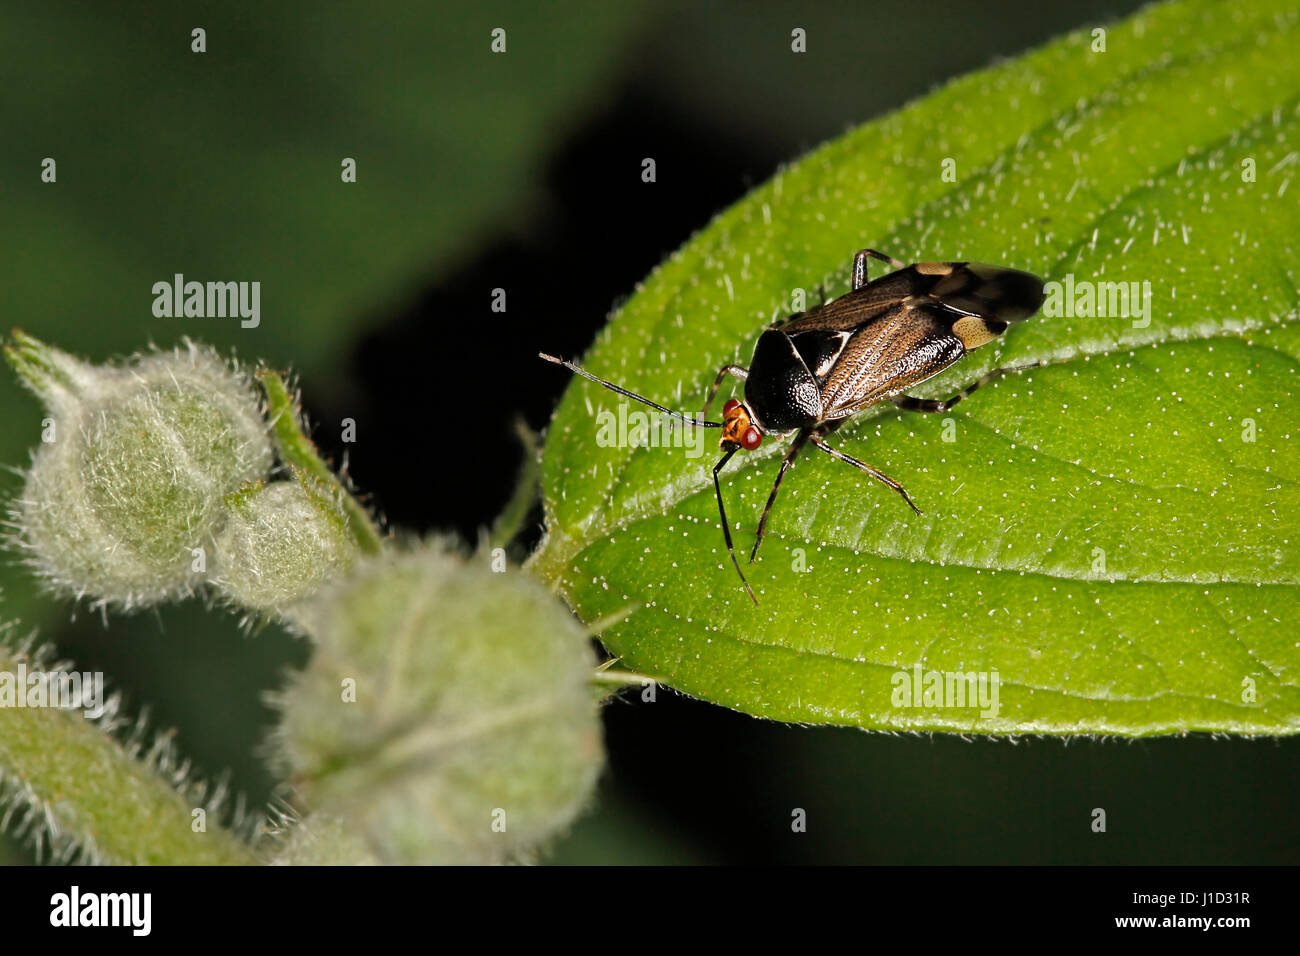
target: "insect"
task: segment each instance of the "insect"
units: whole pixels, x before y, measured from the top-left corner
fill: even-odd
[[[864,249],[854,255],[851,292],[807,312],[795,314],[773,325],[759,337],[749,368],[729,364],[720,368],[704,406],[704,415],[727,375],[744,380],[744,399],[725,402],[721,423],[690,418],[592,374],[573,363],[542,352],[541,356],[615,392],[695,426],[720,428],[723,454],[712,471],[726,547],[748,595],[759,603],[737,560],[718,476],[737,451],[757,449],[766,435],[794,436],[782,462],[758,524],[750,561],[754,561],[784,476],[807,443],[860,470],[897,492],[914,512],[921,513],[902,486],[875,467],[832,448],[825,439],[849,418],[867,407],[886,401],[909,411],[941,414],[999,376],[1045,363],[995,369],[946,401],[919,399],[903,392],[943,371],[973,349],[996,339],[1009,325],[1034,315],[1045,301],[1043,280],[1024,271],[964,262],[923,262],[909,265],[875,250]],[[895,271],[868,282],[868,260],[873,258],[888,263]]]

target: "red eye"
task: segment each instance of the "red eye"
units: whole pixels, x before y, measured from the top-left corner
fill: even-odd
[[[731,399],[724,404],[723,411],[724,416],[729,415],[742,404],[737,399]]]
[[[751,425],[743,435],[741,441],[742,446],[748,450],[753,450],[760,446],[764,434],[755,427]]]

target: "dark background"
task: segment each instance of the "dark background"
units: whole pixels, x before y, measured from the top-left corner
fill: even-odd
[[[179,271],[310,283],[312,313],[281,322],[264,293],[264,330],[176,328],[141,308],[139,283],[90,289],[104,300],[95,315],[57,280],[82,268],[121,272],[93,244],[25,243],[48,212],[46,195],[29,189],[3,228],[25,251],[6,268],[47,271],[9,321],[95,359],[189,334],[297,368],[317,439],[395,527],[476,538],[509,498],[522,458],[513,420],[543,429],[568,377],[534,357],[539,350],[579,355],[633,285],[719,211],[809,148],[955,77],[1067,31],[1128,14],[1137,3],[1095,2],[654,4],[595,15],[583,5],[350,5],[324,25],[315,6],[286,4],[266,13],[201,5],[183,15],[143,4],[111,12],[71,6],[31,16],[8,14],[5,47],[34,71],[2,94],[19,121],[1,156],[5,174],[34,180],[33,164],[58,148],[70,220],[92,223],[107,248],[129,247],[150,282]],[[757,720],[662,691],[654,704],[619,700],[605,710],[610,765],[596,807],[552,853],[551,862],[1148,863],[1294,863],[1298,858],[1296,741],[1191,738],[1136,741],[976,740],[792,727]],[[5,579],[9,611],[50,638],[82,668],[104,669],[137,711],[141,702],[203,774],[228,776],[253,806],[266,801],[274,784],[253,752],[275,718],[260,698],[307,650],[274,626],[244,637],[231,616],[192,605],[106,621],[39,595],[16,568]],[[339,155],[358,156],[357,206],[338,205],[324,220],[258,214],[301,193],[313,213],[337,192]],[[0,398],[23,416],[3,459],[17,465],[35,438],[35,404],[7,384]],[[56,52],[84,46],[94,62],[71,81]],[[510,71],[486,52],[491,27],[508,28]],[[188,53],[189,25],[211,24],[207,61]],[[215,209],[236,192],[248,200],[246,220],[225,221]],[[191,167],[156,154],[193,133]],[[247,241],[252,271],[237,271],[240,251],[216,255],[234,236]],[[344,448],[336,423],[355,418],[359,441]],[[268,182],[264,156],[282,156],[284,181]],[[808,30],[808,53],[790,53],[790,29]],[[492,288],[507,288],[508,312],[489,312]],[[793,807],[808,811],[808,833],[790,832]],[[641,158],[656,158],[658,182],[641,182]],[[1092,808],[1107,810],[1108,833],[1091,832]],[[320,155],[325,174],[304,174],[300,159]],[[99,78],[109,91],[87,106],[88,85]],[[97,171],[79,195],[77,163]],[[132,131],[113,147],[113,126]]]

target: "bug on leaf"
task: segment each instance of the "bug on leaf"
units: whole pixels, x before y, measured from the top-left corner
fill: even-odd
[[[591,374],[572,362],[542,353],[543,357],[613,391],[692,425],[720,428],[723,454],[712,471],[726,547],[748,595],[758,603],[736,557],[718,475],[737,451],[757,449],[766,435],[793,435],[760,518],[749,561],[754,561],[784,475],[807,443],[894,489],[917,514],[921,513],[900,483],[866,463],[832,448],[825,439],[856,412],[885,401],[910,411],[942,413],[997,377],[1043,363],[993,370],[948,400],[919,399],[902,393],[946,369],[971,350],[996,339],[1006,328],[1035,314],[1045,299],[1042,279],[1015,269],[964,262],[924,262],[910,265],[869,248],[854,255],[851,292],[778,323],[760,335],[749,368],[729,364],[720,368],[704,407],[704,414],[728,374],[744,380],[744,401],[733,399],[724,404],[722,422],[693,419]],[[871,257],[890,264],[895,271],[869,282],[867,264]]]

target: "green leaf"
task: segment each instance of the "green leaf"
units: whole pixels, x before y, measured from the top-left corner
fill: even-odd
[[[904,110],[863,126],[787,168],[718,218],[649,277],[605,331],[585,361],[592,372],[683,410],[698,409],[719,366],[747,362],[759,331],[791,306],[793,289],[843,293],[853,251],[868,245],[907,260],[975,260],[1023,268],[1053,280],[1151,282],[1151,319],[1037,315],[912,393],[947,398],[990,369],[1050,359],[1052,366],[1001,380],[941,417],[871,408],[830,440],[899,480],[925,513],[918,518],[884,486],[816,451],[806,451],[785,479],[758,562],[746,569],[762,604],[751,605],[727,560],[711,484],[713,431],[701,458],[682,448],[600,447],[594,410],[617,410],[617,397],[581,379],[573,382],[548,432],[543,475],[549,534],[532,562],[586,620],[636,608],[601,638],[626,668],[658,674],[679,690],[762,717],[893,730],[1142,735],[1197,730],[1275,734],[1300,730],[1300,654],[1296,643],[1300,455],[1292,438],[1300,338],[1297,320],[1298,134],[1300,16],[1291,2],[1156,5],[1106,31],[1104,53],[1080,30],[1014,62],[962,78]],[[758,452],[738,455],[723,473],[723,490],[743,561],[784,447],[770,440]],[[917,672],[997,674],[998,708],[899,706]],[[956,182],[941,178],[946,159],[955,160]]]

